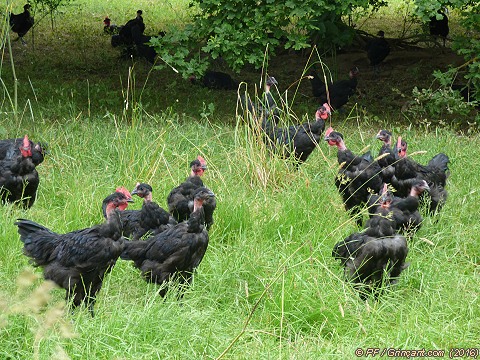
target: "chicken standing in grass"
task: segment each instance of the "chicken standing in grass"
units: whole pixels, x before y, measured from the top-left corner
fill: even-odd
[[[205,225],[205,215],[203,206],[205,202],[214,198],[214,194],[208,189],[200,186],[194,193],[194,206],[193,211],[189,216],[188,221],[184,221],[159,234],[144,241],[126,242],[121,258],[133,261],[136,268],[140,269],[146,281],[164,285],[160,290],[159,294],[163,297],[167,291],[166,283],[170,280],[177,279],[181,285],[188,285],[191,281],[192,274],[204,257],[209,241],[209,235]]]
[[[338,80],[331,83],[326,86],[314,71],[312,71],[312,77],[311,82],[313,95],[318,98],[320,104],[328,103],[333,110],[337,110],[346,104],[351,96],[355,94],[357,88],[358,82],[357,76],[359,75],[359,70],[356,66],[349,69],[349,79]]]
[[[382,188],[381,168],[373,158],[369,152],[360,156],[356,155],[346,147],[342,134],[330,128],[326,131],[325,138],[329,145],[337,147],[337,157],[339,169],[335,179],[335,183],[343,199],[344,204],[347,211],[357,222],[359,226],[363,223],[361,212],[362,207],[368,203],[371,192],[378,194]]]
[[[399,137],[397,143],[397,147],[395,167],[395,172],[391,181],[393,186],[397,191],[397,196],[402,197],[407,197],[415,181],[420,180],[425,180],[430,188],[429,191],[430,199],[429,212],[433,213],[440,210],[446,201],[447,197],[447,192],[445,189],[447,179],[449,175],[449,167],[448,169],[449,158],[446,154],[442,153],[437,154],[429,161],[427,165],[422,165],[407,157],[407,145],[406,141]]]
[[[304,163],[317,146],[320,140],[325,127],[325,122],[331,113],[328,104],[325,104],[318,108],[315,114],[315,120],[298,125],[292,125],[287,128],[283,128],[272,125],[269,120],[266,120],[263,129],[266,135],[267,145],[271,146],[274,150],[285,158],[293,156],[297,165]]]
[[[334,258],[340,260],[344,268],[345,274],[347,279],[352,282],[359,291],[362,299],[366,299],[368,294],[373,294],[378,296],[383,285],[393,284],[397,282],[402,271],[407,268],[409,264],[405,262],[408,252],[408,245],[405,237],[397,234],[390,236],[377,238],[364,233],[357,232],[349,236],[335,245],[332,254]]]
[[[44,278],[52,281],[62,288],[66,290],[66,300],[72,302],[74,308],[84,303],[93,317],[94,313],[94,306],[97,294],[101,289],[104,278],[112,269],[124,248],[124,240],[122,236],[122,226],[118,210],[124,210],[128,204],[126,196],[117,192],[105,198],[103,202],[108,219],[102,224],[93,227],[62,234],[55,233],[45,227],[30,220],[20,219],[14,224],[18,226],[19,238],[24,244],[24,254],[32,259],[33,264],[43,268]]]
[[[43,161],[43,151],[39,150],[36,145],[32,147],[33,143],[29,140],[27,135],[22,139],[12,139],[0,141],[0,196],[2,201],[13,203],[17,202],[26,208],[30,208],[34,204],[40,179],[36,167],[37,164]]]
[[[27,3],[23,6],[24,10],[21,14],[10,14],[9,21],[12,31],[18,34],[18,38],[16,40],[20,39],[23,45],[27,45],[23,37],[31,29],[34,24],[34,19],[30,13],[31,5]]]
[[[385,203],[382,199],[386,197],[389,199],[388,206],[388,216],[393,222],[394,231],[410,236],[420,229],[423,219],[418,209],[420,204],[419,198],[422,193],[431,190],[425,180],[415,180],[412,185],[409,195],[403,198],[396,196],[388,188],[386,183],[381,195],[377,195],[373,194],[369,200],[369,208],[370,217],[387,216],[382,209],[386,207],[381,203]]]
[[[395,171],[396,153],[396,147],[392,149],[392,133],[387,130],[381,130],[377,133],[376,138],[383,142],[382,146],[381,146],[377,160],[378,163],[382,169],[382,178],[384,183],[390,183]]]
[[[200,155],[190,163],[191,170],[191,174],[183,183],[171,190],[167,198],[167,201],[170,214],[179,222],[187,220],[192,212],[194,207],[194,194],[197,189],[204,186],[203,182],[201,178],[207,168],[206,162]],[[204,216],[207,228],[209,230],[214,221],[213,220],[213,213],[216,207],[216,202],[215,197],[208,198],[203,205],[204,211]]]

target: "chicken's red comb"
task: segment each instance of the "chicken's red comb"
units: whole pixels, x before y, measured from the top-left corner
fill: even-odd
[[[399,136],[397,142],[397,151],[400,151],[402,146],[402,138],[403,137]]]
[[[201,164],[202,165],[206,165],[206,162],[204,158],[200,156],[197,157],[197,158]]]
[[[326,130],[325,135],[326,136],[328,136],[335,130],[331,127],[330,127]]]
[[[132,197],[131,193],[126,188],[122,186],[121,187],[117,187],[115,191],[116,192],[122,193],[123,194],[129,199],[133,198]]]

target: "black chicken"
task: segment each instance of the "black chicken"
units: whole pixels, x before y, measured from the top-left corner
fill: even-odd
[[[188,220],[180,223],[169,229],[145,241],[135,242],[126,242],[121,258],[125,260],[132,260],[136,268],[140,269],[146,281],[161,284],[177,278],[180,284],[189,284],[193,272],[201,262],[207,249],[209,238],[208,232],[204,226],[205,222],[203,204],[214,197],[213,192],[203,186],[194,191],[194,208]],[[160,288],[159,294],[163,297],[167,291],[167,286]]]
[[[259,102],[254,102],[250,99],[248,95],[242,96],[240,98],[243,110],[246,111],[252,115],[254,119],[258,120],[262,124],[262,128],[265,129],[267,125],[271,127],[272,125],[276,125],[280,118],[280,110],[276,102],[271,93],[271,87],[279,84],[273,76],[268,76],[265,82],[264,91],[262,98]]]
[[[361,299],[366,299],[367,293],[379,294],[379,287],[383,284],[392,284],[396,283],[401,273],[409,264],[405,262],[406,257],[408,253],[408,247],[405,237],[398,235],[377,238],[364,233],[354,233],[349,236],[335,245],[332,254],[334,258],[340,260],[345,270],[345,274],[348,280],[352,281],[360,292]]]
[[[3,143],[9,145],[4,147],[0,146],[0,174],[0,196],[2,201],[13,203],[18,202],[24,207],[29,208],[34,204],[39,183],[39,176],[33,158],[32,143],[26,134],[19,147],[17,140],[10,141],[4,140]],[[40,155],[35,159],[39,161]]]
[[[335,179],[335,183],[342,197],[346,209],[352,217],[356,219],[358,225],[362,224],[361,208],[368,203],[371,192],[375,193],[379,193],[382,187],[381,167],[373,159],[369,152],[360,156],[353,154],[345,145],[342,134],[330,128],[326,131],[325,140],[331,146],[336,146],[338,150],[337,155],[338,163],[340,167]]]
[[[170,214],[179,222],[187,220],[192,212],[194,205],[194,195],[197,189],[204,186],[201,176],[207,168],[206,162],[200,155],[190,163],[191,170],[191,174],[183,183],[171,190],[167,198],[167,201]],[[216,207],[216,199],[213,197],[206,200],[203,204],[205,223],[206,221],[207,230],[209,230],[214,221],[213,220],[213,213]]]
[[[210,89],[221,90],[237,90],[239,83],[235,80],[228,74],[223,72],[215,71],[208,70],[200,79],[193,75],[189,77],[189,81],[193,84],[198,84]]]
[[[372,195],[369,201],[369,211],[372,219],[379,216],[386,216],[392,220],[395,232],[399,232],[404,234],[410,236],[420,229],[423,219],[418,210],[419,206],[419,196],[426,191],[430,191],[430,188],[425,180],[417,180],[413,182],[409,195],[404,198],[393,196],[393,193],[388,189],[386,183],[381,195]],[[386,197],[388,204],[384,203]],[[386,207],[388,214],[384,213]]]
[[[449,23],[447,15],[442,10],[438,10],[436,15],[431,17],[429,23],[429,27],[430,35],[436,37],[438,36],[442,38],[444,48],[446,43],[446,39],[449,33]]]
[[[293,125],[285,128],[274,126],[266,117],[262,123],[262,130],[265,131],[267,144],[277,151],[282,157],[287,158],[293,156],[297,166],[306,161],[309,156],[317,146],[325,127],[325,121],[331,113],[329,105],[325,103],[324,105],[318,108],[315,114],[315,120],[311,122],[307,122],[300,125]]]
[[[312,88],[312,92],[318,99],[321,104],[328,103],[333,110],[337,110],[347,103],[350,97],[355,94],[358,82],[357,77],[359,73],[358,67],[352,67],[349,72],[349,79],[338,80],[325,86],[322,80],[316,74],[312,68],[312,77],[311,82]]]
[[[156,203],[152,201],[152,188],[149,184],[141,183],[137,183],[135,187],[131,193],[123,187],[118,187],[115,191],[123,193],[131,202],[132,195],[136,195],[144,199],[143,205],[141,210],[126,210],[121,212],[122,227],[124,236],[132,240],[139,240],[146,236],[149,237],[155,235],[164,231],[178,222],[165,210]]]
[[[430,188],[425,180],[416,180],[412,186],[409,195],[405,198],[401,198],[395,197],[392,205],[393,213],[393,217],[396,224],[396,229],[405,234],[411,235],[420,229],[423,219],[418,210],[419,206],[419,196],[426,191],[429,192]]]
[[[370,62],[370,64],[373,68],[374,73],[378,73],[380,69],[379,66],[383,61],[390,53],[390,46],[384,37],[384,33],[381,29],[377,34],[377,37],[370,40],[367,44],[366,48],[367,52],[367,56]]]
[[[125,47],[125,53],[133,55],[135,51],[134,46],[135,45],[132,32],[134,28],[141,34],[143,34],[145,30],[145,26],[142,15],[142,10],[138,10],[135,18],[130,20],[124,25],[120,29],[118,35],[113,35],[111,38],[111,45],[114,47],[121,46]]]
[[[392,133],[387,130],[381,130],[377,133],[376,138],[383,142],[378,155],[377,160],[378,163],[382,169],[382,178],[384,183],[390,183],[395,171],[394,165],[396,160],[396,146],[392,149]]]
[[[105,275],[110,272],[124,248],[124,242],[119,213],[115,209],[124,210],[128,205],[126,197],[121,193],[114,193],[106,198],[103,203],[106,208],[107,219],[105,223],[93,227],[62,234],[53,232],[45,227],[30,220],[19,219],[16,223],[21,240],[24,244],[24,254],[32,259],[33,265],[43,267],[44,278],[52,281],[62,288],[66,290],[66,301],[72,301],[74,308],[82,304],[86,304],[92,316],[94,315],[94,305],[97,293],[100,291]]]
[[[31,5],[27,3],[23,6],[24,10],[23,13],[17,14],[9,14],[9,21],[12,31],[18,34],[18,40],[19,38],[24,46],[26,43],[23,37],[31,28],[34,24],[34,18],[31,16],[30,11]]]
[[[21,154],[20,148],[24,146],[23,144],[25,138],[17,138],[15,139],[10,139],[0,140],[0,161],[12,159],[14,157]],[[48,144],[41,142],[34,143],[30,140],[28,140],[32,153],[31,157],[33,162],[36,167],[43,162],[46,154],[48,153]]]
[[[363,232],[369,236],[377,238],[392,236],[397,233],[396,224],[391,206],[394,199],[393,194],[387,190],[387,187],[385,183],[384,189],[380,195],[372,195],[369,200],[369,207],[368,208],[370,214],[370,218],[366,223],[365,228]],[[374,204],[370,204],[371,200]]]
[[[438,211],[444,204],[447,198],[447,192],[445,189],[446,181],[449,174],[448,164],[449,160],[448,156],[443,153],[439,153],[432,158],[426,166],[422,165],[407,157],[407,143],[399,136],[397,143],[397,160],[395,164],[395,172],[391,182],[393,186],[397,191],[397,196],[402,197],[406,197],[409,193],[412,186],[417,180],[425,180],[429,187],[430,202],[429,211],[431,213]]]

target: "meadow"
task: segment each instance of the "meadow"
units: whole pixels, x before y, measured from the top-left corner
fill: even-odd
[[[33,140],[49,142],[49,155],[38,168],[41,178],[37,201],[28,211],[9,204],[0,206],[0,359],[309,359],[355,359],[356,349],[378,348],[444,350],[446,358],[451,348],[479,348],[480,226],[478,222],[480,139],[477,133],[459,133],[448,126],[436,127],[427,122],[400,121],[364,112],[351,101],[346,114],[333,114],[332,125],[344,134],[347,146],[358,154],[368,148],[375,154],[381,146],[374,135],[384,126],[407,140],[416,160],[423,164],[440,151],[450,156],[449,199],[440,213],[433,217],[426,217],[422,228],[409,242],[409,268],[403,272],[397,285],[387,288],[380,299],[363,301],[343,277],[343,270],[331,255],[333,245],[358,229],[345,212],[333,179],[337,171],[336,151],[322,142],[299,171],[289,162],[270,155],[251,126],[235,116],[236,95],[193,89],[167,70],[153,71],[141,61],[134,64],[120,60],[101,31],[103,17],[115,12],[128,20],[137,8],[150,8],[158,31],[172,18],[182,22],[188,19],[188,5],[177,2],[155,7],[153,1],[139,1],[133,4],[106,1],[99,5],[87,0],[72,2],[75,11],[66,11],[57,20],[53,35],[46,21],[35,29],[35,50],[27,36],[28,47],[13,42],[15,69],[19,80],[18,113],[13,112],[11,67],[4,51],[1,76],[4,86],[0,118],[0,134],[3,139],[28,134]],[[100,202],[120,184],[132,189],[138,180],[153,185],[153,199],[166,208],[166,194],[189,174],[188,163],[200,154],[209,163],[203,182],[217,194],[217,208],[206,254],[184,298],[178,302],[174,291],[161,300],[157,285],[147,284],[132,264],[119,260],[99,293],[94,319],[84,308],[72,313],[65,307],[64,290],[53,288],[41,279],[41,270],[33,268],[24,255],[14,221],[18,218],[31,219],[61,234],[103,222]],[[309,103],[298,106],[300,115]],[[138,199],[130,208],[141,208]],[[258,82],[260,75],[248,75]]]

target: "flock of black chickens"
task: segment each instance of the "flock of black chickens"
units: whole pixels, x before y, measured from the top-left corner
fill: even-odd
[[[384,285],[396,282],[399,275],[408,265],[405,261],[408,251],[407,237],[411,237],[421,226],[423,219],[419,209],[420,204],[426,203],[427,212],[430,216],[440,211],[447,199],[446,182],[449,172],[449,157],[441,152],[433,157],[427,165],[421,165],[407,156],[407,142],[400,137],[394,146],[392,142],[392,134],[386,130],[380,130],[376,137],[384,143],[375,159],[370,152],[360,155],[355,154],[347,148],[342,134],[329,127],[325,132],[325,124],[332,112],[329,104],[335,104],[338,109],[348,101],[348,95],[357,85],[353,80],[356,68],[350,71],[350,79],[337,82],[327,86],[317,77],[313,77],[312,88],[321,102],[325,100],[325,93],[328,93],[328,101],[317,109],[314,121],[282,128],[277,125],[282,115],[271,93],[271,87],[277,84],[276,78],[267,77],[262,101],[255,102],[246,94],[240,98],[245,117],[253,119],[252,124],[260,124],[265,144],[269,149],[283,157],[292,159],[296,167],[303,163],[317,146],[322,138],[331,146],[337,147],[337,157],[339,169],[335,182],[343,201],[346,210],[359,227],[363,226],[363,230],[352,234],[335,245],[332,256],[342,262],[347,279],[355,284],[363,299],[371,293],[377,297]],[[364,225],[363,215],[368,210],[369,218]]]
[[[31,258],[32,263],[43,268],[44,276],[66,290],[66,300],[76,307],[85,304],[93,316],[96,296],[102,285],[105,275],[109,273],[119,258],[132,261],[146,281],[160,284],[159,295],[165,296],[170,280],[176,279],[182,290],[189,284],[193,271],[200,263],[207,249],[209,238],[208,231],[214,222],[213,215],[216,205],[215,194],[205,187],[201,178],[207,167],[205,160],[200,156],[190,163],[191,174],[183,183],[171,190],[167,198],[168,212],[152,200],[152,188],[149,184],[138,183],[131,193],[124,187],[118,187],[115,192],[104,199],[102,206],[105,222],[96,226],[63,234],[58,234],[35,222],[25,219],[18,219],[15,223],[24,246],[24,254]],[[39,176],[36,168],[44,159],[45,145],[32,143],[27,137],[0,141],[0,192],[3,202],[15,203],[29,209],[34,203],[39,182]],[[127,210],[128,203],[133,201],[133,194],[143,199],[141,210]]]
[[[442,153],[437,155],[426,165],[418,164],[407,156],[407,142],[400,137],[394,146],[390,131],[381,130],[376,137],[383,142],[379,155],[375,159],[370,152],[357,156],[347,148],[342,134],[325,125],[332,111],[340,109],[356,91],[358,68],[354,67],[349,70],[349,78],[326,84],[313,69],[310,75],[313,94],[322,105],[318,107],[313,121],[285,128],[278,125],[283,114],[271,93],[271,88],[279,83],[274,77],[267,77],[262,101],[252,101],[247,94],[240,99],[245,113],[255,118],[261,129],[265,143],[270,150],[284,158],[292,158],[297,167],[304,163],[322,140],[336,147],[339,170],[335,180],[346,210],[362,230],[352,234],[335,245],[331,255],[342,262],[346,276],[360,291],[360,296],[364,299],[370,294],[378,295],[385,285],[396,282],[401,273],[407,266],[408,239],[420,228],[423,220],[419,207],[423,200],[428,203],[428,214],[434,214],[441,209],[447,198],[446,185],[449,157]],[[103,201],[102,206],[105,222],[96,226],[63,234],[56,233],[30,220],[20,219],[16,222],[25,253],[35,265],[43,268],[44,276],[66,290],[66,299],[75,307],[85,304],[93,316],[95,299],[105,277],[119,259],[132,261],[146,281],[160,284],[159,295],[165,296],[170,280],[176,279],[182,288],[190,283],[192,274],[202,260],[207,248],[216,204],[214,192],[205,187],[201,178],[206,168],[206,161],[200,156],[190,164],[191,174],[184,182],[170,192],[167,199],[168,211],[162,208],[152,200],[152,186],[139,182],[131,192],[121,186]],[[16,203],[29,209],[35,202],[39,179],[36,167],[43,162],[47,150],[46,144],[34,143],[27,137],[0,141],[0,193],[2,202]],[[110,19],[105,19],[105,31],[112,35],[112,44],[132,46],[153,62],[155,55],[145,43],[143,18],[140,9],[136,17],[120,27],[111,24]],[[379,35],[368,44],[367,53],[375,72],[390,50],[381,31]],[[10,15],[11,27],[21,38],[33,24],[27,4],[23,15]],[[144,200],[141,210],[126,210],[134,194]],[[226,79],[207,73],[205,87],[209,84],[208,77],[232,87],[238,85]],[[27,18],[29,26],[20,27],[20,18]],[[369,219],[364,223],[364,209],[368,209]]]

